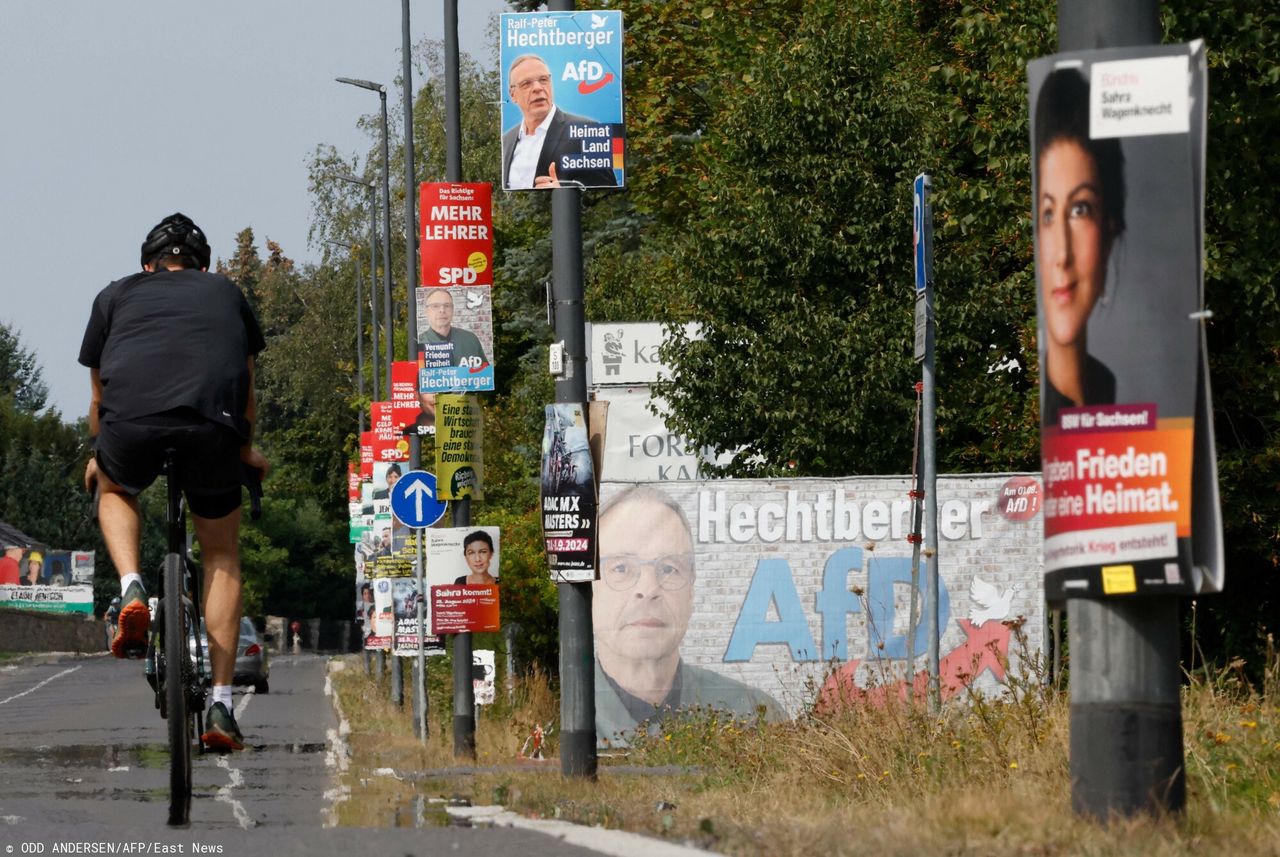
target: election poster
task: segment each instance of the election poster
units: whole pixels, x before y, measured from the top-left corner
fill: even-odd
[[[409,443],[395,423],[393,406],[391,401],[371,402],[370,411],[370,419],[372,443],[372,456],[374,462],[409,461]]]
[[[466,286],[446,287],[419,287],[417,294],[419,370],[419,390],[423,393],[472,392],[494,390],[494,368],[491,361],[493,350],[493,316],[490,286]]]
[[[1202,43],[1067,53],[1029,63],[1038,320],[1040,354],[1046,596],[1050,598],[1185,594],[1220,590],[1222,583],[1221,535],[1210,421],[1206,419],[1209,390],[1204,365],[1202,261],[1204,140],[1207,88]],[[1205,532],[1193,541],[1193,497],[1210,497],[1197,511]]]
[[[483,500],[483,446],[482,415],[480,405],[476,397],[459,394],[440,394],[437,398],[437,410],[436,473],[439,498],[449,500],[468,498]]]
[[[365,626],[364,648],[368,650],[390,650],[395,629],[393,591],[393,582],[389,577],[381,576],[369,580],[372,591],[373,603],[371,608],[363,607],[365,617],[372,617]]]
[[[509,13],[500,16],[501,126],[501,183],[504,190],[549,189],[557,187],[616,188],[625,185],[625,137],[623,107],[623,20],[619,10]]]
[[[427,532],[427,581],[431,594],[431,627],[434,634],[494,631],[500,630],[499,600],[500,530],[495,527],[430,528]]]
[[[910,642],[912,595],[912,477],[904,476],[601,483],[598,522],[599,577],[592,585],[597,737],[604,745],[625,745],[639,728],[655,728],[684,708],[715,708],[747,721],[785,719],[814,708],[826,712],[905,698],[926,699],[929,595],[924,580],[916,580],[914,637]],[[1037,474],[943,476],[938,479],[938,613],[941,695],[963,701],[972,693],[1002,694],[1010,676],[1024,674],[1043,646],[1044,603]]]
[[[367,481],[372,479],[372,466],[374,459],[373,444],[374,440],[372,431],[363,431],[359,433],[360,441],[360,453],[359,476],[362,481]]]
[[[392,365],[390,398],[393,429],[396,434],[402,437],[407,434],[416,433],[416,426],[422,411],[421,395],[418,390],[419,367],[415,361],[394,361]]]
[[[493,286],[492,186],[488,183],[423,182],[420,186],[419,208],[421,221],[420,248],[422,286]]]
[[[577,403],[561,403],[546,406],[546,420],[542,444],[541,487],[544,544],[553,582],[579,582],[594,580],[596,548],[595,532],[596,488],[593,463],[589,443],[584,406]]]

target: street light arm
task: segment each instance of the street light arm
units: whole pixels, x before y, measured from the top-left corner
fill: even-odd
[[[352,174],[330,173],[325,177],[359,185],[369,189],[375,189],[375,182],[361,178]]]
[[[385,94],[386,90],[385,86],[381,84],[367,80],[342,77],[338,77],[334,79],[338,82],[363,88]]]

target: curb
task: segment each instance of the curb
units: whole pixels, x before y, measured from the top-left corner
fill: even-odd
[[[635,833],[598,827],[588,827],[561,820],[527,818],[498,805],[445,808],[451,818],[467,822],[476,827],[506,827],[533,831],[559,839],[568,844],[585,848],[616,857],[704,857],[711,852],[691,846],[673,843]]]

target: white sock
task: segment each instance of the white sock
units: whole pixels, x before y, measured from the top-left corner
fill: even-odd
[[[232,701],[232,686],[228,685],[213,685],[212,690],[212,700],[211,705],[219,702],[223,703],[228,712],[234,713],[234,709]]]
[[[140,586],[144,586],[142,578],[138,572],[123,574],[120,578],[121,590],[122,595],[127,592],[130,583],[137,582]]]

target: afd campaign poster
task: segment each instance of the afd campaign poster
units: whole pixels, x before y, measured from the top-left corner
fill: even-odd
[[[623,24],[621,11],[602,11],[506,13],[500,16],[501,122],[502,138],[501,183],[504,190],[551,189],[556,187],[617,188],[625,184],[623,97]]]
[[[1210,421],[1196,418],[1207,411],[1209,391],[1204,366],[1202,262],[1204,135],[1207,97],[1204,47],[1200,43],[1059,54],[1029,63],[1041,394],[1046,596],[1050,599],[1218,591],[1221,587],[1221,539]],[[1208,526],[1198,554],[1193,543],[1193,503]]]
[[[419,391],[424,394],[490,391],[494,389],[493,342],[493,313],[490,286],[467,286],[445,287],[437,286],[417,288],[418,347],[419,359]]]
[[[596,548],[595,531],[596,486],[584,407],[577,403],[560,403],[546,406],[546,420],[542,445],[541,502],[545,551],[554,582],[581,582],[594,580]]]
[[[785,719],[816,707],[822,712],[926,695],[929,593],[921,575],[912,594],[912,477],[903,475],[816,479],[602,482],[597,536],[600,574],[592,586],[597,738],[606,745],[625,745],[639,729],[660,730],[684,708],[713,708],[747,721]],[[1024,671],[1043,645],[1044,605],[1040,560],[1039,481],[1034,473],[939,477],[938,484],[940,688],[944,700],[1007,692],[1007,676]]]

